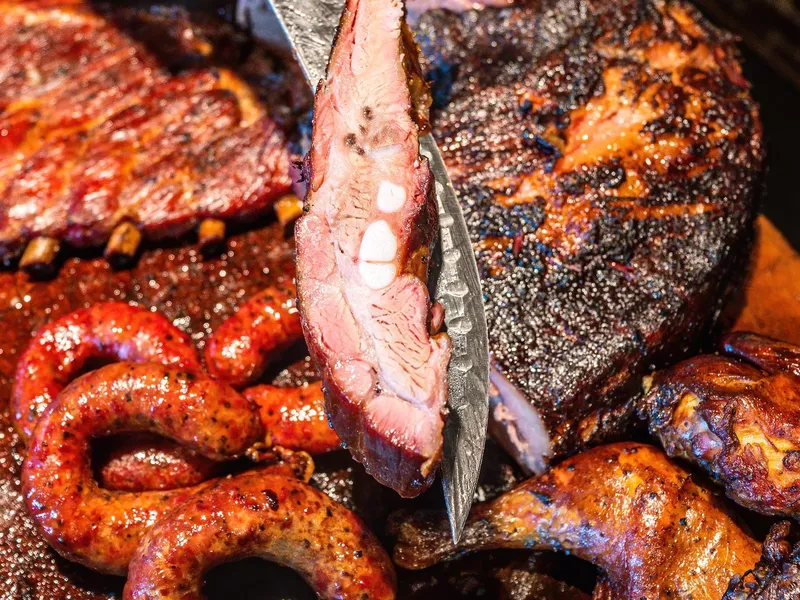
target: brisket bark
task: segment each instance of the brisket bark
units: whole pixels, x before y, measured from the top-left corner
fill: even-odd
[[[416,30],[434,97],[433,127],[467,217],[482,276],[494,364],[542,415],[555,455],[570,453],[622,430],[632,407],[628,401],[646,370],[690,351],[707,326],[741,259],[749,253],[752,222],[762,187],[763,153],[759,116],[740,69],[733,38],[715,29],[685,3],[647,0],[542,0],[525,6],[454,13],[438,10],[423,15]],[[537,443],[529,412],[514,412],[495,405],[500,427],[513,430],[506,445],[528,469],[536,470],[542,461],[529,451]]]

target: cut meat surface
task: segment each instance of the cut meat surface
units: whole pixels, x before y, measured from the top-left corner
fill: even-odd
[[[265,210],[278,197],[290,191],[289,158],[283,134],[254,99],[247,85],[229,71],[206,69],[171,75],[148,51],[83,4],[74,2],[63,6],[0,3],[0,169],[0,259],[9,263],[33,237],[45,236],[81,247],[104,244],[120,222],[132,222],[149,240],[178,235],[194,228],[201,218],[237,219]]]
[[[491,349],[496,369],[540,415],[550,440],[524,438],[542,431],[533,412],[512,394],[511,401],[491,414],[503,417],[498,427],[514,428],[501,438],[526,468],[539,472],[551,453],[554,459],[624,432],[641,379],[650,367],[667,364],[694,350],[749,252],[752,225],[762,187],[763,155],[760,119],[739,66],[733,39],[710,25],[689,5],[678,1],[634,0],[542,0],[521,6],[454,13],[438,10],[423,15],[416,29],[435,102],[432,113],[433,130],[463,207],[481,271]]]
[[[296,225],[299,303],[307,342],[326,384],[326,406],[334,429],[355,456],[378,481],[407,497],[417,496],[431,484],[440,460],[447,388],[446,369],[450,355],[450,339],[444,334],[430,336],[431,306],[426,283],[429,258],[438,225],[429,164],[419,156],[419,133],[428,105],[426,91],[415,68],[417,51],[403,23],[403,4],[397,0],[348,0],[327,73],[317,92],[305,216]]]

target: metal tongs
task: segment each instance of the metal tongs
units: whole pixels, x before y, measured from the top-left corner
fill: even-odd
[[[489,405],[489,360],[487,330],[478,270],[464,217],[434,138],[430,133],[420,138],[420,153],[428,159],[435,179],[435,193],[439,211],[440,233],[437,254],[431,279],[431,296],[445,307],[445,327],[453,342],[453,354],[448,371],[449,389],[448,405],[450,411],[445,425],[442,470],[443,489],[454,542],[460,539],[476,490],[485,444]],[[342,0],[242,0],[237,7],[237,21],[255,36],[274,46],[290,47],[313,90],[325,76],[329,57],[344,4]]]

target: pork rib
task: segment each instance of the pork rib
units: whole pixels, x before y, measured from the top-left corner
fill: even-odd
[[[427,92],[416,69],[416,48],[404,26],[402,3],[398,0],[348,0],[326,75],[317,92],[305,214],[296,227],[299,302],[307,342],[325,382],[327,409],[334,428],[353,454],[377,480],[407,497],[417,496],[431,484],[440,460],[450,341],[445,334],[430,336],[431,306],[426,284],[429,259],[438,224],[429,165],[419,154],[418,138],[428,107]]]
[[[120,222],[133,222],[150,240],[177,235],[194,228],[201,218],[237,219],[268,208],[272,201],[290,190],[289,158],[282,132],[253,99],[247,85],[227,70],[201,69],[173,75],[147,50],[100,15],[78,2],[49,7],[44,3],[13,4],[0,2],[0,189],[0,259],[7,262],[21,251],[31,238],[45,236],[79,246],[103,245]]]

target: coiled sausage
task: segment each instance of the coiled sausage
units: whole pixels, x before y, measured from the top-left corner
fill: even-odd
[[[119,302],[104,302],[70,313],[46,325],[35,334],[18,363],[12,393],[12,408],[15,426],[24,440],[31,435],[41,414],[63,388],[94,360],[112,359],[139,363],[156,362],[196,371],[200,370],[199,359],[189,337],[159,313]],[[135,491],[147,489],[171,489],[199,483],[213,474],[216,464],[168,441],[148,436],[122,436],[97,474],[103,487],[114,490]]]
[[[259,556],[299,571],[321,599],[356,600],[389,600],[395,598],[396,582],[392,563],[379,543],[354,514],[321,492],[302,482],[278,476],[252,472],[218,482],[200,492],[158,523],[148,532],[131,563],[123,600],[198,600],[202,598],[203,574],[215,565],[250,556]]]
[[[161,314],[119,302],[105,302],[72,312],[46,325],[37,332],[18,362],[12,393],[12,407],[15,427],[26,440],[31,435],[39,417],[63,388],[79,374],[91,360],[114,360],[138,363],[153,362],[196,371],[200,369],[198,357],[189,337]]]
[[[205,358],[207,369],[214,378],[222,380],[237,388],[241,388],[255,382],[263,373],[270,360],[278,353],[303,337],[299,313],[296,307],[296,290],[293,283],[285,283],[264,289],[241,306],[237,313],[228,318],[217,330],[206,345]]]
[[[22,473],[22,488],[27,507],[48,543],[64,557],[102,572],[123,575],[143,534],[160,518],[188,498],[198,487],[136,493],[111,491],[99,487],[93,476],[90,455],[92,437],[112,435],[124,431],[149,431],[175,440],[208,458],[222,460],[239,457],[265,436],[256,407],[230,387],[194,373],[153,363],[141,365],[116,363],[82,376],[65,389],[44,413],[31,438]]]

